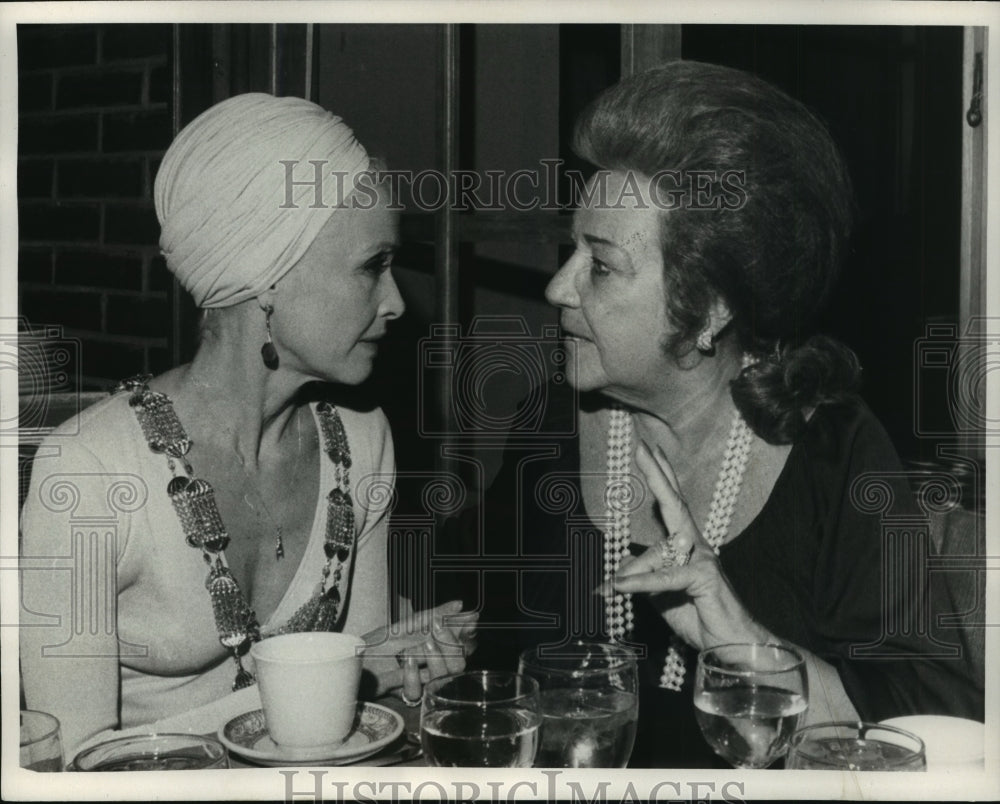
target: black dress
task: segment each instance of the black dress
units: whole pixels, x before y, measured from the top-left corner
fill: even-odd
[[[884,429],[861,401],[817,409],[791,451],[768,500],[751,525],[722,548],[719,561],[739,598],[754,618],[779,637],[807,649],[834,666],[862,719],[873,721],[906,714],[946,714],[983,719],[983,694],[962,658],[949,656],[954,637],[938,632],[930,615],[945,605],[945,595],[936,587],[940,575],[921,571],[927,524],[909,491],[897,455]],[[467,605],[481,607],[479,647],[472,661],[480,667],[515,667],[519,651],[537,644],[604,634],[603,599],[592,593],[602,579],[602,534],[584,511],[579,482],[579,446],[575,433],[576,411],[571,399],[563,406],[556,390],[550,397],[545,429],[521,444],[516,439],[507,446],[506,459],[482,506],[447,528],[439,546],[452,553],[475,553],[485,558],[478,573],[451,576],[452,589],[438,589],[440,596],[463,596]],[[692,696],[694,651],[690,649],[684,687],[679,693],[660,689],[658,682],[670,636],[669,626],[642,596],[635,596],[634,641],[647,655],[640,663],[640,725],[631,767],[726,767],[703,742],[695,720]]]

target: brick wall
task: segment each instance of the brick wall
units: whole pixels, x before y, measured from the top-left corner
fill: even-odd
[[[18,193],[19,203],[19,314],[33,327],[50,324],[61,325],[66,336],[80,340],[80,370],[83,388],[101,389],[120,378],[141,371],[157,373],[169,367],[171,279],[158,252],[159,229],[152,203],[152,187],[159,161],[172,136],[171,25],[18,25],[19,97]]]

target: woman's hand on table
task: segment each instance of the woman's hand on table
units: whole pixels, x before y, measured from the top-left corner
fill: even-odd
[[[405,698],[414,701],[420,698],[423,685],[432,678],[462,671],[466,664],[466,657],[475,650],[478,612],[463,612],[461,601],[451,601],[434,608],[416,612],[387,628],[381,628],[366,634],[364,638],[367,644],[363,667],[367,678],[363,682],[362,694],[377,697],[398,688]]]
[[[655,545],[638,557],[624,561],[613,582],[613,591],[652,594],[654,603],[674,632],[698,650],[721,644],[752,641],[756,642],[777,641],[773,635],[753,619],[736,595],[722,569],[718,558],[697,527],[682,496],[675,476],[666,457],[658,447],[654,452],[641,442],[636,453],[636,461],[654,496],[668,534],[667,551],[676,556],[678,562],[666,567],[661,549]]]

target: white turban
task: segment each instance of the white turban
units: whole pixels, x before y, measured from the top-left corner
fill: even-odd
[[[166,153],[157,174],[154,191],[156,211],[161,227],[160,246],[169,268],[192,295],[197,306],[204,308],[227,307],[257,296],[277,282],[298,261],[339,204],[345,202],[359,175],[369,168],[368,154],[341,119],[305,99],[252,93],[231,97],[204,112],[182,130]],[[314,181],[316,160],[321,161],[319,195]]]

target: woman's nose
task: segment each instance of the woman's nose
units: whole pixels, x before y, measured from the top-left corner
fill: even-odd
[[[394,277],[390,271],[386,271],[384,275],[384,280],[387,284],[381,306],[382,315],[387,319],[392,320],[400,317],[405,310],[406,306]]]
[[[578,303],[578,296],[575,286],[575,260],[572,256],[568,261],[564,263],[550,281],[545,291],[545,298],[551,305],[559,307],[573,307]]]

